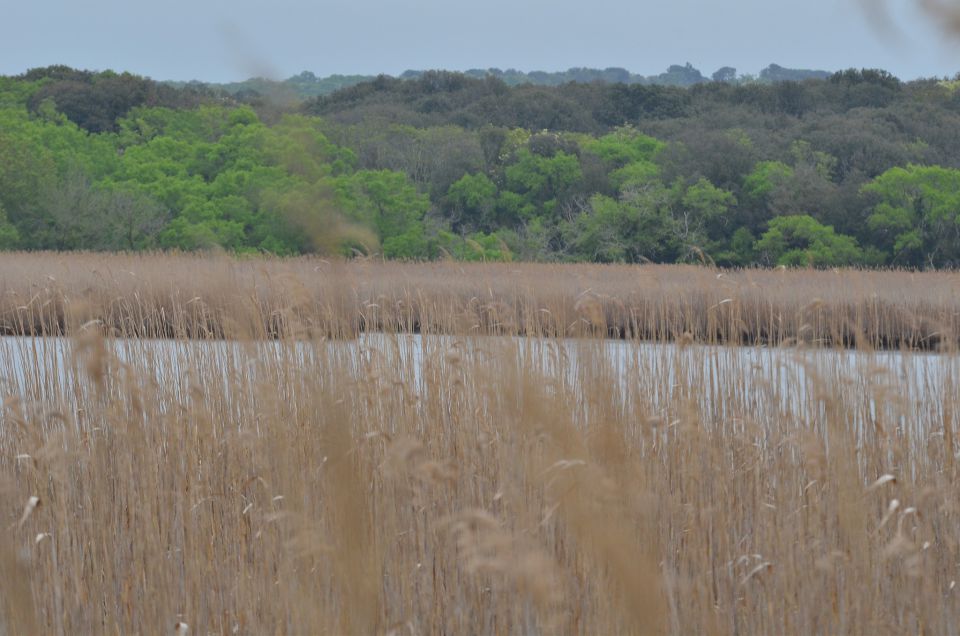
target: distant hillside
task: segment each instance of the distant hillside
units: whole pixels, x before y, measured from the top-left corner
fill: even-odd
[[[495,68],[466,70],[463,74],[473,78],[495,77],[510,86],[529,84],[539,86],[558,86],[572,82],[585,83],[597,82],[685,87],[707,82],[712,80],[738,84],[749,83],[772,83],[782,81],[800,81],[810,79],[825,79],[832,74],[823,70],[791,69],[772,64],[762,70],[758,77],[750,75],[738,75],[734,67],[722,67],[708,77],[688,63],[684,65],[672,65],[663,73],[647,76],[632,73],[624,68],[610,67],[604,69],[574,68],[558,72],[506,70]],[[332,94],[338,90],[376,79],[373,75],[333,75],[320,78],[308,70],[282,81],[259,78],[252,78],[245,81],[221,84],[202,82],[202,86],[240,96],[269,95],[288,95],[293,98],[305,99]],[[398,79],[417,79],[427,71],[422,70],[408,70],[400,75]],[[178,88],[198,83],[166,82]]]
[[[714,263],[725,268],[754,265],[960,268],[960,78],[902,81],[880,69],[846,69],[825,78],[772,65],[753,79],[725,66],[706,78],[691,65],[675,66],[653,79],[614,69],[545,74],[494,71],[404,73],[402,78],[382,76],[309,99],[296,96],[300,90],[318,91],[325,81],[305,72],[288,82],[251,82],[234,90],[191,82],[179,88],[132,74],[51,66],[0,79],[0,249],[154,250],[223,249],[234,252],[376,254],[395,259],[432,259]]]

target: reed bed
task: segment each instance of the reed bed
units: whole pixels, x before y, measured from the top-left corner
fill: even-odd
[[[585,265],[334,262],[313,258],[281,259],[186,255],[0,254],[0,333],[11,335],[69,335],[78,327],[96,320],[117,337],[262,339],[269,338],[351,338],[364,332],[572,337],[599,336],[637,340],[780,345],[798,342],[833,347],[932,349],[955,349],[960,330],[960,272],[768,270],[723,271],[699,267]]]
[[[957,485],[960,358],[950,345],[954,274],[835,272],[720,272],[687,268],[412,265],[172,256],[0,256],[4,322],[10,332],[58,337],[0,337],[0,633],[287,634],[960,634],[960,490]],[[747,318],[746,307],[764,329],[780,324],[779,347],[721,347],[723,329]],[[941,354],[906,351],[922,334],[941,343]],[[636,326],[605,339],[627,314]],[[853,333],[856,351],[820,346],[842,343]],[[852,327],[838,317],[848,310],[861,317]],[[904,351],[876,350],[894,342]]]
[[[957,357],[924,355],[921,366],[907,364],[920,354],[839,353],[817,349],[770,350],[760,359],[732,347],[617,345],[602,341],[386,335],[349,342],[328,340],[263,342],[110,340],[91,327],[71,340],[0,339],[0,391],[6,397],[0,422],[0,581],[0,633],[444,634],[957,633],[960,628],[960,489],[956,488]]]

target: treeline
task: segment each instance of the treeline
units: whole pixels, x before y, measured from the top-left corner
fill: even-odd
[[[683,87],[713,81],[732,83],[768,83],[782,81],[800,81],[810,79],[825,79],[831,74],[825,70],[792,69],[773,64],[761,70],[758,76],[737,74],[737,69],[725,65],[706,77],[699,69],[689,63],[672,65],[663,73],[647,76],[636,74],[618,66],[601,69],[579,67],[557,72],[534,71],[526,72],[511,68],[504,70],[498,68],[470,69],[463,72],[465,76],[477,79],[495,78],[510,86],[526,85],[559,86],[570,82],[589,83],[598,82],[674,86]],[[281,81],[272,80],[259,77],[232,83],[166,82],[172,87],[196,87],[242,97],[273,95],[287,95],[302,99],[328,95],[338,90],[377,79],[371,75],[334,75],[319,77],[308,70]],[[407,70],[398,79],[417,79],[430,72],[423,70]]]
[[[931,80],[903,82],[883,71],[849,70],[821,79],[759,83],[708,82],[684,88],[636,83],[573,82],[557,86],[510,85],[498,78],[431,71],[407,80],[383,77],[306,101],[271,100],[258,94],[236,96],[195,85],[175,87],[126,74],[84,72],[54,67],[0,79],[0,247],[27,249],[197,249],[217,247],[239,252],[381,254],[389,258],[630,262],[710,262],[725,266],[768,265],[954,267],[960,264],[960,82]]]

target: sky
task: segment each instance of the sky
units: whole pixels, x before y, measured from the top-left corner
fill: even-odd
[[[30,68],[58,64],[94,70],[128,71],[161,80],[235,81],[254,76],[282,79],[306,70],[321,76],[332,74],[399,74],[405,70],[490,68],[556,71],[574,67],[622,67],[645,76],[662,72],[671,64],[691,63],[707,76],[721,66],[733,66],[741,73],[755,74],[770,63],[793,68],[833,70],[854,67],[883,68],[904,79],[955,75],[960,69],[960,35],[948,42],[931,17],[916,8],[922,0],[886,0],[885,10],[864,10],[865,2],[882,8],[884,0],[582,0],[313,0],[275,0],[269,3],[253,0],[83,0],[2,0],[0,7],[0,75],[19,74]]]

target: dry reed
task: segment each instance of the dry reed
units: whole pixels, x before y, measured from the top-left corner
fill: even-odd
[[[638,266],[584,265],[343,262],[314,259],[249,259],[188,255],[8,254],[0,254],[0,333],[22,335],[68,335],[89,321],[98,321],[117,337],[172,338],[213,338],[352,337],[361,332],[579,337],[594,336],[658,341],[688,339],[708,343],[779,345],[796,341],[823,346],[928,349],[955,348],[960,331],[960,272],[771,270],[723,271],[690,266]]]
[[[786,348],[707,347],[688,310],[733,295],[722,278],[738,280],[740,295],[720,307],[747,307],[746,289],[771,308],[795,295],[821,298],[813,333],[829,334],[840,301],[888,303],[857,325],[860,333],[884,334],[900,311],[946,321],[955,274],[917,275],[923,290],[906,274],[751,272],[725,275],[694,269],[519,267],[466,268],[459,278],[456,265],[416,266],[150,257],[67,256],[62,263],[12,258],[3,262],[4,303],[30,292],[33,325],[57,312],[70,338],[0,338],[0,578],[0,633],[351,633],[362,634],[517,633],[958,633],[960,545],[955,433],[960,359],[956,355],[827,350],[796,336]],[[678,344],[480,336],[476,334],[561,333],[608,334],[615,306],[636,307],[646,297],[657,334]],[[364,335],[348,341],[366,320],[448,336]],[[191,340],[193,336],[243,335],[239,340]],[[595,293],[601,308],[576,304]],[[900,292],[879,292],[885,279]],[[103,336],[170,336],[168,340]]]

